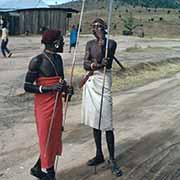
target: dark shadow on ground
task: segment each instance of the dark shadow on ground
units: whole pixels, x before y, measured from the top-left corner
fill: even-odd
[[[97,168],[97,174],[94,174],[94,168],[86,166],[86,161],[81,166],[75,167],[71,169],[68,169],[62,172],[59,172],[57,180],[109,180],[113,179],[132,180],[180,180],[180,171],[178,170],[180,167],[180,144],[180,140],[179,136],[175,135],[173,130],[166,130],[147,135],[138,141],[127,140],[127,143],[123,144],[117,144],[116,148],[118,149],[124,147],[125,151],[117,156],[118,163],[121,167],[124,173],[123,177],[116,178],[112,176],[109,166],[106,164],[102,165]]]

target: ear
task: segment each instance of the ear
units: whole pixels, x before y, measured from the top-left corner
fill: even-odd
[[[55,43],[54,46],[57,50],[59,48],[59,44],[57,43]]]

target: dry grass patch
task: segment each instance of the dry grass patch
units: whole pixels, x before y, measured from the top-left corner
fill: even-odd
[[[120,92],[118,91],[126,90],[140,86],[159,79],[164,78],[170,77],[174,75],[178,72],[180,72],[180,60],[179,58],[176,58],[172,59],[167,59],[167,60],[154,63],[155,62],[141,63],[131,67],[128,67],[128,64],[122,64],[126,67],[126,71],[122,71],[119,66],[115,65],[114,65],[112,70],[113,80],[112,89],[113,93]],[[85,73],[84,69],[80,66],[76,66],[74,72],[73,85],[75,89],[75,95],[72,100],[78,101],[81,99],[82,93],[82,89],[79,89],[79,82],[81,78]],[[65,73],[67,77],[69,77],[71,72],[69,67],[69,69],[66,69]]]

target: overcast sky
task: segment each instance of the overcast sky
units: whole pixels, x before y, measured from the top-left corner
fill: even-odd
[[[43,1],[47,4],[50,5],[51,4],[52,5],[56,4],[57,1],[57,4],[60,4],[72,1],[73,0],[40,0]],[[0,4],[6,3],[7,0],[0,0]],[[32,1],[30,0],[18,0],[21,1],[25,2],[28,1]],[[14,0],[10,0],[12,1]],[[38,0],[37,1],[38,3]],[[76,0],[74,0],[74,1],[75,1]],[[0,6],[0,8],[1,8],[1,7]]]
[[[63,3],[73,1],[71,0],[43,0],[45,3],[50,4],[56,4],[57,1],[57,4],[62,4]]]

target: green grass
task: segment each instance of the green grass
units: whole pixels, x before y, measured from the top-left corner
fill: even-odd
[[[112,18],[111,29],[111,33],[114,34],[119,35],[117,34],[122,35],[122,31],[124,30],[124,25],[122,19],[126,19],[129,15],[131,11],[132,14],[135,22],[139,24],[143,24],[144,34],[145,32],[145,37],[157,37],[172,38],[176,38],[176,37],[180,38],[180,14],[177,9],[173,9],[170,14],[167,13],[168,9],[157,9],[157,12],[154,12],[154,9],[151,9],[151,12],[149,12],[144,8],[140,8],[138,7],[134,9],[135,8],[129,7],[121,7],[115,11],[113,11]],[[108,11],[105,9],[93,9],[89,10],[86,10],[83,17],[82,28],[82,33],[91,33],[91,26],[92,20],[96,18],[97,17],[101,17],[107,20]],[[75,15],[70,21],[70,24],[72,24],[79,21],[79,15]],[[140,30],[136,29],[134,35],[137,36],[139,31]],[[152,17],[155,21],[149,21]],[[125,12],[126,8],[130,11],[129,12]],[[162,22],[159,18],[163,18]],[[138,12],[141,11],[141,13]],[[118,16],[121,15],[121,17]]]

